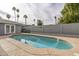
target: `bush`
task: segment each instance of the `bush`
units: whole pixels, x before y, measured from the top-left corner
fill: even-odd
[[[26,33],[30,33],[31,31],[26,29],[22,29],[21,32]]]

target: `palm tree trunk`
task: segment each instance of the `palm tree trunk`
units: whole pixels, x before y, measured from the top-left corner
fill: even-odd
[[[17,23],[18,21],[19,17],[18,19],[17,17]]]
[[[16,12],[14,10],[15,20],[16,22]]]
[[[34,22],[34,27],[35,25],[35,20]]]
[[[25,17],[25,23],[27,26],[27,21]]]
[[[57,19],[55,19],[55,24],[57,24]]]

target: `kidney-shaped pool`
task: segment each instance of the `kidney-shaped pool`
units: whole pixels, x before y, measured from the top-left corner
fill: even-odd
[[[41,36],[31,35],[22,34],[18,35],[14,35],[10,36],[12,38],[22,42],[26,44],[28,44],[35,48],[50,48],[63,49],[71,49],[73,46],[68,42],[61,39],[54,38],[50,37]]]

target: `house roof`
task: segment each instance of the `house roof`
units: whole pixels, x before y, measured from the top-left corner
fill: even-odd
[[[8,20],[7,20],[0,18],[0,23],[9,24],[14,24],[18,25],[25,26],[25,24],[20,23]]]

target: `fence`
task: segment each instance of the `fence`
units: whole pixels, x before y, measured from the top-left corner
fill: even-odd
[[[52,33],[65,34],[79,34],[79,23],[74,23],[70,24],[63,24],[51,25],[39,26],[29,26],[23,27],[29,30],[31,30],[31,32],[43,32]]]

